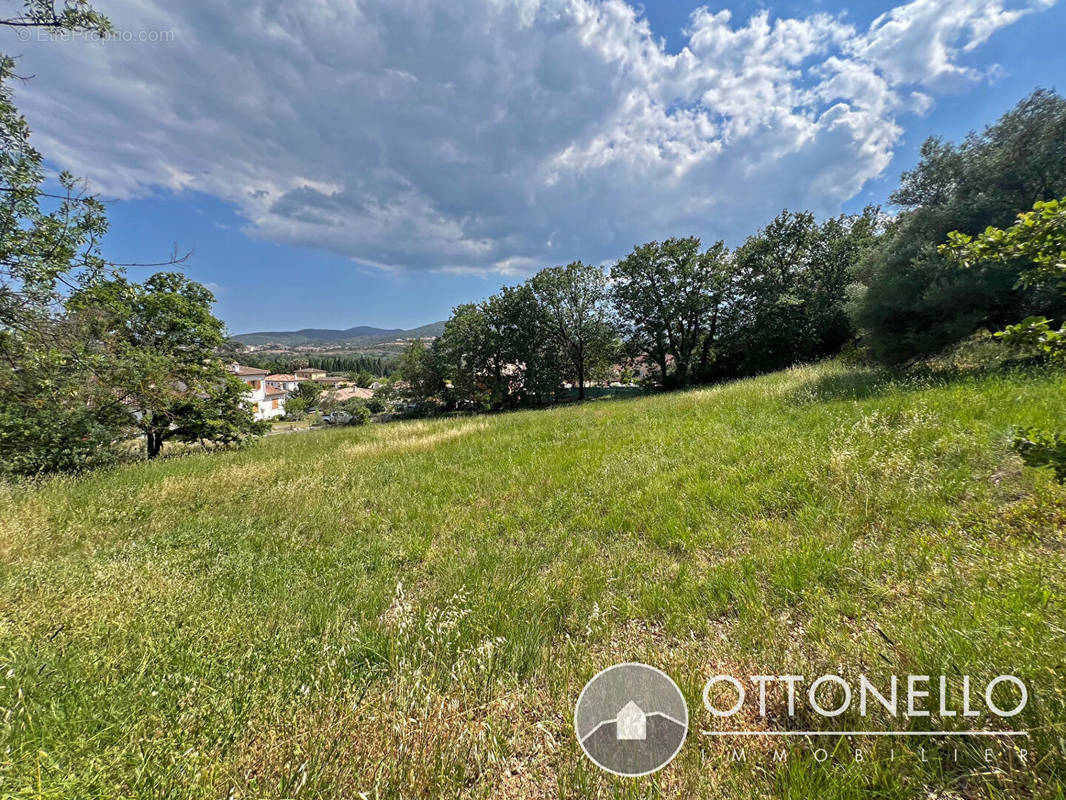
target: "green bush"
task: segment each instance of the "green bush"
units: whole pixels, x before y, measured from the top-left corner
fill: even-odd
[[[52,405],[23,404],[0,398],[0,476],[31,476],[56,472],[76,472],[112,463],[121,457],[114,428],[102,424],[89,407],[74,408]]]
[[[1059,433],[1055,433],[1033,428],[1018,429],[1012,440],[1012,448],[1019,453],[1026,465],[1032,467],[1051,467],[1058,483],[1066,483],[1066,437]]]
[[[352,425],[363,425],[369,423],[371,416],[371,412],[366,402],[360,399],[354,398],[338,404],[336,410],[346,412],[350,414],[351,418],[347,424]]]

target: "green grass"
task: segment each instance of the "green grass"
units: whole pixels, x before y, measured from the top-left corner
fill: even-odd
[[[238,452],[194,455],[0,491],[0,795],[24,797],[561,797],[891,798],[1064,797],[1066,714],[1066,491],[1043,472],[1023,469],[1007,445],[1014,424],[1066,429],[1066,377],[1025,373],[896,379],[827,363],[706,390],[487,417],[412,422],[276,436]],[[971,675],[981,682],[1001,673],[1020,674],[1031,688],[1030,704],[1017,718],[976,724],[1030,729],[1027,766],[1006,745],[971,739],[892,740],[745,741],[744,762],[729,761],[740,744],[698,735],[714,722],[699,703],[703,681],[716,674]],[[574,738],[570,715],[581,686],[599,669],[624,659],[653,663],[673,675],[689,698],[692,731],[679,757],[661,773],[639,780],[613,778],[586,762]],[[767,722],[747,715],[733,725],[783,727],[780,702]],[[873,725],[957,727],[965,723],[935,718]],[[830,724],[855,729],[865,723],[850,711]],[[771,760],[782,745],[790,750],[786,763]]]

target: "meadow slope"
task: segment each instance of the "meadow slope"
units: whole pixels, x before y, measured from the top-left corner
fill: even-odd
[[[30,486],[0,488],[0,795],[26,797],[626,797],[1064,797],[1066,722],[1066,492],[1041,471],[1024,469],[1007,444],[1016,423],[1066,429],[1066,377],[1038,373],[892,378],[825,363],[704,390],[505,415],[402,423],[274,437],[237,452],[176,458]],[[716,724],[699,706],[702,683],[715,672],[822,674],[1020,674],[1032,688],[1029,706],[1014,720],[977,723],[1030,729],[1025,766],[1008,745],[963,738],[893,746],[886,740],[824,739],[828,759],[818,764],[808,743],[794,740],[784,763],[769,756],[781,742],[748,739],[744,762],[730,761],[736,743],[700,737],[698,730]],[[573,736],[571,709],[583,684],[599,669],[624,659],[655,664],[676,678],[689,700],[693,728],[677,760],[655,776],[631,781],[603,774],[584,758]],[[789,722],[775,699],[766,722],[747,713],[732,726],[824,724],[807,718]],[[960,727],[972,721],[876,720],[873,725]],[[870,725],[849,712],[832,724],[852,729]]]

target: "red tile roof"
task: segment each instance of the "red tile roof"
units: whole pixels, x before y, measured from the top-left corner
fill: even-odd
[[[271,386],[267,386],[264,391],[264,396],[267,397],[278,396],[283,395],[287,395],[288,393],[285,389]]]
[[[322,392],[323,396],[327,396],[338,402],[342,402],[353,398],[364,399],[371,399],[374,395],[373,391],[364,388],[356,387],[338,389]]]

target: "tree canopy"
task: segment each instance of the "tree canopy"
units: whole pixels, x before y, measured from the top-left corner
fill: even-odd
[[[904,209],[889,235],[874,249],[863,268],[866,278],[853,306],[854,319],[872,356],[881,362],[899,364],[932,355],[983,327],[996,327],[1028,315],[1060,316],[1063,311],[1063,297],[1019,282],[1020,275],[1028,268],[1024,259],[1005,259],[976,263],[966,270],[938,250],[950,231],[974,236],[989,226],[1008,226],[1018,212],[1066,193],[1066,100],[1053,92],[1039,89],[981,133],[972,133],[958,146],[932,138],[922,147],[920,164],[902,176],[901,185],[891,199]]]

